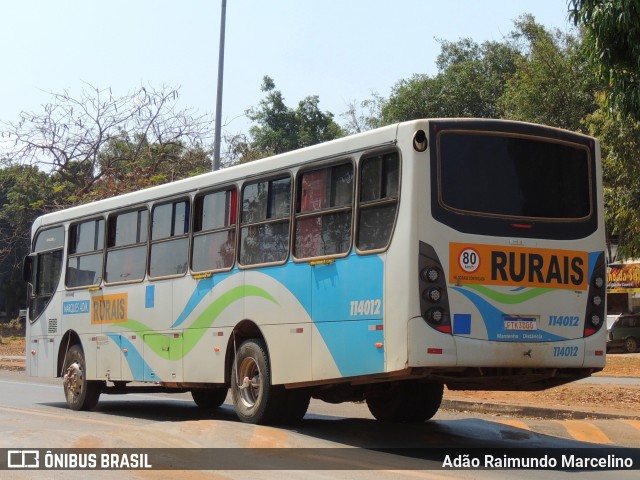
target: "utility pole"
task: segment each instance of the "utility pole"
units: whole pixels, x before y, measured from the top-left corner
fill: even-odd
[[[214,152],[214,160],[213,171],[220,169],[221,156],[220,152],[221,144],[221,128],[222,106],[223,84],[224,60],[225,35],[226,13],[226,0],[222,0],[221,9],[220,37],[219,46],[218,73],[216,110],[215,123]]]

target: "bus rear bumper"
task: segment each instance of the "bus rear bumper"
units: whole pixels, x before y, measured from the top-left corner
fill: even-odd
[[[409,345],[409,366],[415,370],[424,370],[430,380],[446,384],[450,390],[540,390],[560,385],[587,377],[605,367],[606,343],[604,332],[599,332],[592,336],[580,339],[557,342],[499,342],[448,335],[431,330],[428,334],[422,330],[429,327],[418,319],[411,319],[410,326]],[[418,338],[426,339],[429,344],[418,345]]]

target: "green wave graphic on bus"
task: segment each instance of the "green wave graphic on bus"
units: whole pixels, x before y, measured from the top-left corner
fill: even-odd
[[[482,285],[466,285],[466,287],[499,303],[513,305],[523,303],[532,299],[555,290],[551,288],[534,288],[518,293],[508,293],[498,292]]]
[[[220,314],[233,303],[244,298],[252,296],[257,297],[261,297],[276,304],[279,304],[270,294],[261,288],[256,286],[245,285],[233,288],[219,297],[206,308],[203,313],[198,316],[191,326],[197,334],[189,336],[182,345],[181,354],[178,356],[172,355],[171,360],[176,360],[182,358],[188,354],[206,333],[206,328],[210,328]],[[170,355],[170,351],[164,347],[167,345],[157,335],[143,335],[145,333],[152,333],[156,331],[150,327],[134,319],[129,319],[125,322],[117,324],[118,327],[142,335],[143,339],[146,345],[155,353],[163,359],[169,360]]]

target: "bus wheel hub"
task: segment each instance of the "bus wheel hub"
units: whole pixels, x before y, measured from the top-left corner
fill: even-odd
[[[73,362],[68,368],[63,380],[64,385],[71,393],[76,394],[80,393],[82,382],[82,371],[79,366],[77,362]]]

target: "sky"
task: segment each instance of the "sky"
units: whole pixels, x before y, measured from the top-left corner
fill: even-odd
[[[531,13],[542,25],[566,31],[571,29],[565,0],[227,0],[222,126],[225,133],[247,133],[250,124],[245,115],[246,110],[257,106],[264,95],[260,90],[264,75],[272,77],[289,107],[295,108],[300,100],[310,95],[318,95],[321,110],[332,112],[339,124],[349,102],[366,100],[376,93],[388,98],[394,84],[417,73],[433,75],[437,72],[435,61],[440,49],[437,39],[453,41],[468,37],[479,43],[490,40],[500,41],[513,30],[513,21],[525,13]],[[51,97],[49,93],[67,91],[74,97],[84,87],[111,88],[115,95],[124,95],[141,87],[179,87],[179,108],[193,109],[202,114],[215,112],[216,98],[221,0],[4,0],[2,6],[0,37],[3,63],[0,78],[0,122],[16,121],[21,111],[39,113]]]

